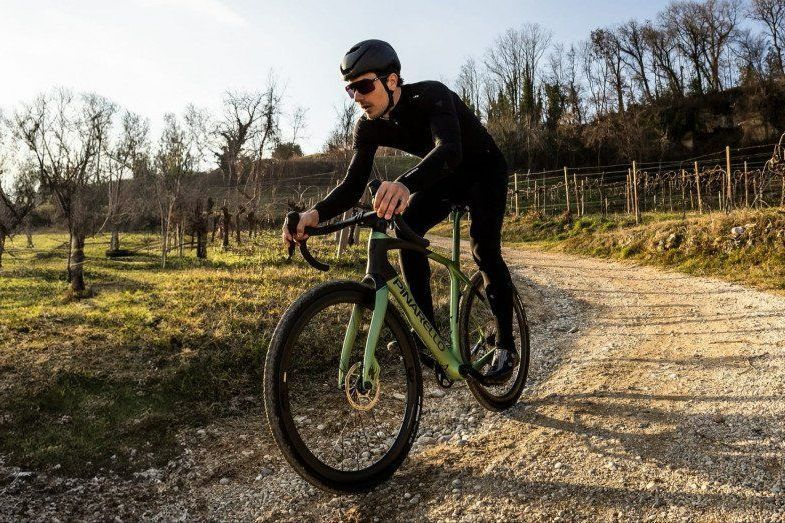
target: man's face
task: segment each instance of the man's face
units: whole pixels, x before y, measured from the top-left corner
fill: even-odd
[[[373,119],[382,115],[387,108],[388,100],[388,95],[383,86],[382,82],[386,81],[389,89],[392,90],[395,88],[397,75],[391,74],[385,78],[381,78],[374,81],[374,88],[369,94],[363,94],[355,92],[354,99],[368,118]],[[373,72],[369,72],[354,78],[346,82],[347,85],[358,80],[377,78],[377,74]]]

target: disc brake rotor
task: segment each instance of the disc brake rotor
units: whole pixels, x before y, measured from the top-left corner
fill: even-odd
[[[374,407],[378,401],[381,388],[377,371],[370,376],[371,387],[367,390],[363,392],[359,390],[358,384],[362,379],[362,363],[358,362],[351,366],[345,376],[344,382],[344,386],[347,399],[352,408],[362,411],[367,411]]]

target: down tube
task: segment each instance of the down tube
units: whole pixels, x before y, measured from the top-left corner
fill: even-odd
[[[411,325],[425,344],[431,351],[434,357],[442,367],[449,378],[453,380],[463,379],[459,371],[461,363],[449,349],[441,337],[422,312],[414,300],[409,289],[398,276],[386,282],[390,293],[395,298]]]

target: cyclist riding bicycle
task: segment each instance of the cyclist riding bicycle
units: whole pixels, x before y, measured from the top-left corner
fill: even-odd
[[[340,68],[348,93],[364,112],[355,124],[353,136],[353,155],[346,176],[339,185],[311,209],[301,213],[294,238],[284,225],[282,237],[286,245],[308,238],[303,229],[329,220],[352,207],[361,197],[372,170],[375,152],[379,146],[392,147],[420,157],[421,161],[394,181],[381,183],[374,201],[374,209],[380,217],[391,218],[393,214],[400,214],[413,231],[421,236],[448,216],[453,203],[467,203],[471,212],[470,241],[473,257],[483,277],[490,306],[497,323],[498,338],[490,372],[486,376],[488,382],[503,383],[513,373],[518,359],[512,331],[513,289],[510,274],[501,254],[501,230],[506,204],[508,174],[505,159],[492,138],[473,111],[467,107],[456,93],[438,81],[425,81],[405,85],[400,75],[401,65],[393,46],[381,40],[366,40],[352,46],[343,58]],[[410,250],[400,252],[401,269],[415,300],[431,323],[436,324],[430,284],[430,266],[424,254]]]

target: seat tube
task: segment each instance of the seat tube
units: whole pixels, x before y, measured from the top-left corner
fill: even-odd
[[[453,227],[452,236],[452,261],[459,261],[460,251],[460,225],[461,213],[458,211],[453,211],[452,216]]]
[[[450,316],[451,348],[454,355],[460,360],[459,331],[458,326],[459,302],[460,286],[458,278],[451,267],[450,272]],[[459,264],[460,254],[460,227],[461,211],[453,211],[452,216],[453,225],[452,238],[452,260]]]

